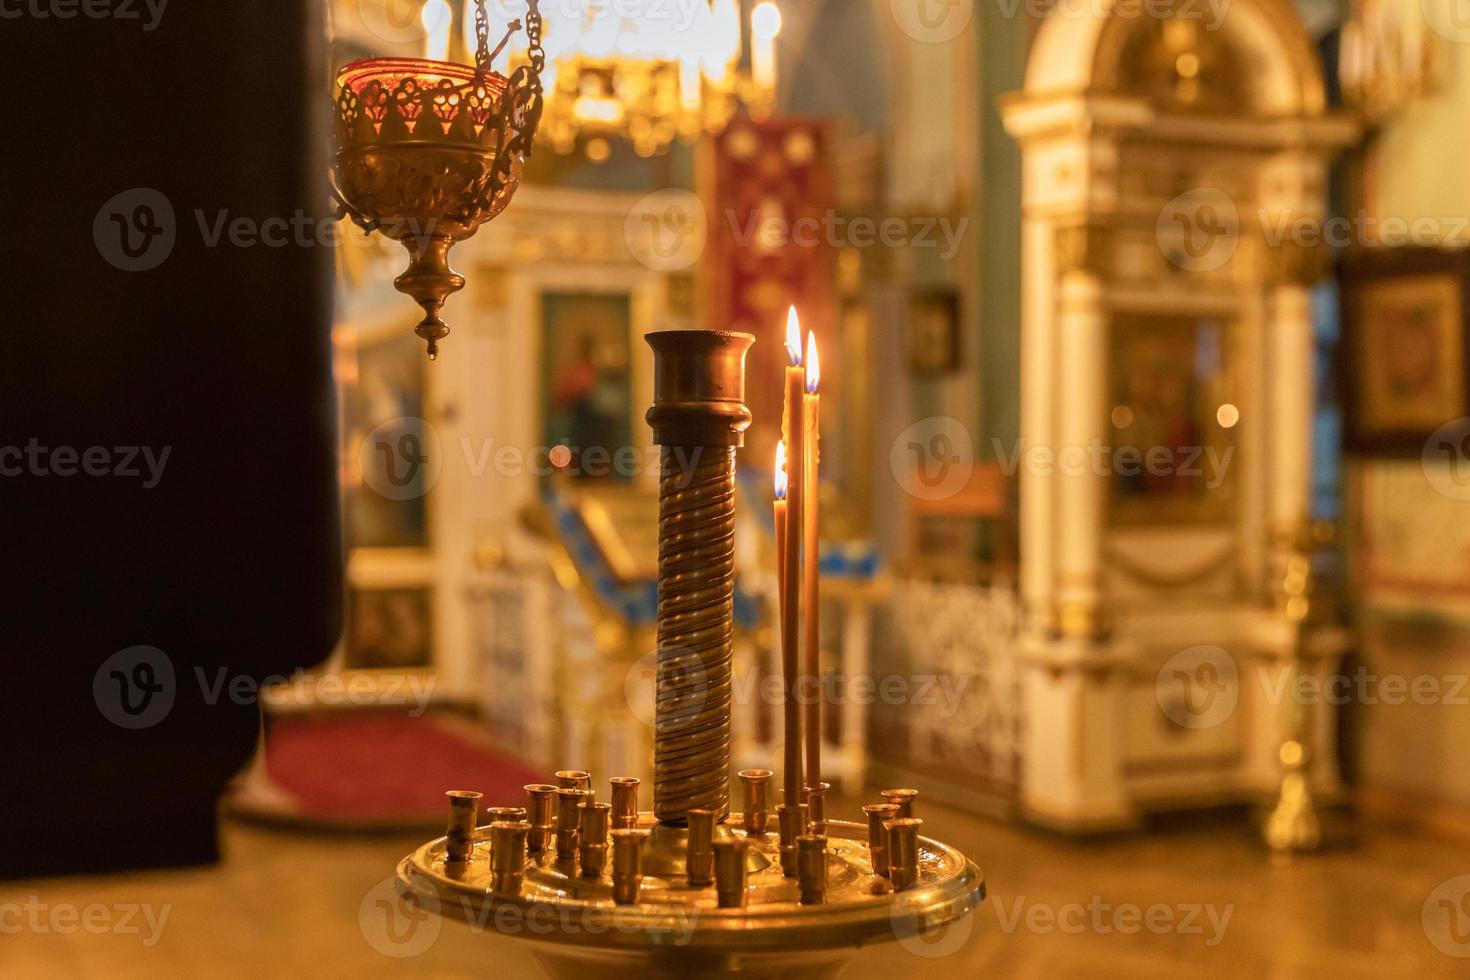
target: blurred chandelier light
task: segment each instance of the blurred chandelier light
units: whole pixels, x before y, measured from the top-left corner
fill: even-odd
[[[1439,79],[1435,24],[1429,23],[1426,15],[1441,8],[1406,0],[1352,0],[1349,19],[1342,28],[1339,62],[1339,78],[1344,101],[1359,112],[1370,125],[1381,125],[1420,96],[1434,89]]]
[[[548,0],[543,11],[546,24],[546,104],[539,135],[557,154],[573,153],[581,139],[627,138],[641,157],[664,153],[674,140],[722,130],[743,104],[757,119],[769,115],[776,93],[775,39],[781,28],[781,13],[774,0],[763,0],[753,7],[747,23],[736,0]],[[496,7],[507,17],[519,16],[525,0],[496,0]],[[526,50],[512,43],[512,63],[527,60]],[[742,54],[749,48],[748,66]]]

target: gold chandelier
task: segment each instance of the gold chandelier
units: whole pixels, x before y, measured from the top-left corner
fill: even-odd
[[[757,119],[770,115],[776,92],[775,39],[781,28],[782,16],[775,0],[760,0],[752,6],[739,0],[550,0],[542,5],[545,27],[545,107],[538,132],[541,142],[560,154],[571,154],[581,145],[595,162],[607,158],[609,138],[626,138],[641,157],[663,154],[676,139],[688,140],[722,130],[743,104]],[[524,16],[526,0],[493,0],[502,22]],[[448,25],[451,0],[427,0],[424,18]],[[450,42],[447,29],[430,38],[427,57],[441,59],[447,54],[432,47]],[[512,66],[529,61],[527,45],[512,43],[509,56]]]

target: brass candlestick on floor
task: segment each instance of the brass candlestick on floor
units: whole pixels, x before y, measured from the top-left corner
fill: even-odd
[[[475,794],[450,796],[456,811],[450,834],[421,846],[398,865],[398,891],[425,908],[523,938],[553,977],[643,980],[710,975],[814,980],[836,976],[860,946],[931,931],[965,916],[984,898],[984,877],[960,851],[919,835],[911,790],[887,791],[894,804],[866,807],[866,823],[827,818],[819,835],[807,833],[806,804],[775,808],[795,818],[785,843],[770,824],[769,770],[743,770],[740,815],[729,821],[735,450],[751,417],[744,402],[743,359],[753,340],[746,334],[679,330],[649,336],[655,355],[655,404],[647,415],[664,456],[660,498],[658,673],[653,810],[635,813],[637,781],[566,771],[555,774],[560,787],[537,783],[526,787],[529,822],[502,822],[467,833]],[[598,786],[610,786],[612,804],[594,803]],[[553,798],[561,811],[554,827],[546,826]],[[781,865],[783,843],[790,847],[788,877]],[[532,921],[551,924],[551,929],[522,927]]]

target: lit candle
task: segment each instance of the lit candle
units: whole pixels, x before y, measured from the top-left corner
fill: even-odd
[[[783,652],[791,656],[791,670],[787,682],[785,769],[784,776],[785,804],[794,807],[803,803],[801,715],[796,686],[799,652],[800,549],[803,542],[805,433],[804,417],[805,373],[802,367],[801,329],[798,315],[794,305],[788,315],[786,346],[790,362],[786,372],[783,430],[788,462],[787,484],[788,512],[782,574],[786,597],[783,610]],[[784,635],[789,630],[789,641]]]
[[[796,624],[796,591],[792,572],[796,566],[788,551],[790,541],[788,496],[789,488],[786,446],[784,442],[777,442],[774,477],[774,516],[778,579],[778,603],[781,625],[782,677],[786,695],[783,703],[784,749],[784,784],[787,800],[797,799],[800,786],[800,717],[798,705],[793,695],[798,669],[798,654]]]
[[[776,72],[775,39],[782,27],[782,16],[776,4],[767,0],[755,6],[751,14],[751,43],[752,77],[760,92],[773,95],[776,87]]]
[[[819,614],[819,539],[818,531],[819,469],[820,365],[814,332],[807,335],[803,403],[804,447],[803,466],[803,525],[804,540],[802,605],[805,618],[805,696],[809,699],[805,714],[806,755],[805,760],[806,785],[814,788],[820,785],[822,732],[821,713]]]

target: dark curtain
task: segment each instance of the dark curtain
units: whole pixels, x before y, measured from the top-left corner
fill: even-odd
[[[322,660],[340,632],[341,552],[335,473],[335,407],[329,372],[330,250],[314,242],[312,221],[325,211],[324,15],[313,0],[226,3],[176,0],[165,5],[115,1],[107,18],[88,17],[77,4],[70,19],[36,16],[29,5],[13,5],[0,23],[0,148],[4,327],[0,331],[0,685],[0,877],[204,862],[217,857],[215,803],[226,782],[251,757],[259,723],[251,684]],[[271,243],[212,238],[222,216],[269,232]],[[306,231],[279,235],[281,219]]]

